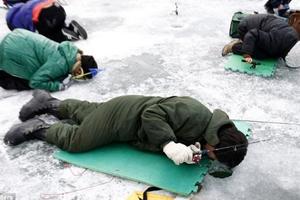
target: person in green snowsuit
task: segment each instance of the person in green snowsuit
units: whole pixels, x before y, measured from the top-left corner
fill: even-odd
[[[27,140],[37,138],[53,144],[66,151],[73,152],[84,152],[116,142],[125,142],[133,145],[140,149],[157,152],[164,152],[175,164],[188,163],[193,163],[193,155],[197,149],[200,151],[200,146],[195,143],[200,143],[203,148],[211,150],[208,154],[211,158],[216,159],[232,168],[239,164],[244,158],[246,154],[248,142],[244,134],[239,131],[228,117],[226,113],[218,109],[212,112],[197,100],[190,97],[180,97],[174,96],[165,98],[159,97],[133,95],[114,98],[106,102],[100,103],[76,100],[77,99],[58,100],[45,91],[39,90],[35,90],[32,99],[22,107],[19,117],[23,123],[15,125],[6,133],[4,140],[5,144],[13,146],[21,143]],[[42,120],[34,116],[47,113],[51,114],[62,120],[70,119],[74,122],[71,124],[63,121],[50,125],[46,123]],[[244,147],[233,150],[229,149],[213,152],[214,148],[227,147],[233,145],[242,145]]]
[[[31,89],[42,89],[50,91],[57,91],[65,89],[70,85],[70,78],[68,78],[68,74],[79,77],[84,77],[81,75],[88,73],[91,68],[97,68],[97,64],[93,57],[82,55],[82,52],[74,45],[68,41],[60,43],[55,42],[41,35],[22,29],[15,29],[15,30],[7,34],[0,43],[0,86],[6,89],[26,90]],[[92,78],[89,74],[86,78]]]

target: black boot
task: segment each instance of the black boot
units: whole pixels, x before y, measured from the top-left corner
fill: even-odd
[[[65,27],[63,29],[62,27],[62,32],[64,36],[65,36],[68,41],[78,41],[80,39],[78,34],[75,32]]]
[[[42,120],[37,118],[34,118],[20,124],[14,125],[6,134],[4,138],[4,142],[6,145],[13,146],[17,145],[24,142],[25,141],[34,139],[45,140],[46,136],[46,130],[51,126]]]
[[[36,115],[47,114],[45,113],[51,114],[58,118],[59,118],[58,108],[61,101],[53,97],[47,92],[43,90],[35,90],[33,93],[33,98],[22,107],[19,113],[19,118],[21,121],[25,121],[29,119],[34,117]]]
[[[86,31],[77,21],[73,20],[72,20],[69,25],[69,29],[73,31],[82,39],[87,39],[88,35],[87,37],[87,33]]]

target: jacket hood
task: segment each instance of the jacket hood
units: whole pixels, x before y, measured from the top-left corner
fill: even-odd
[[[59,53],[66,59],[67,64],[69,68],[69,72],[73,71],[72,70],[73,65],[76,63],[76,56],[78,52],[78,49],[73,43],[66,41],[59,44],[58,49]]]
[[[220,128],[224,125],[229,124],[233,124],[233,123],[229,118],[227,114],[221,110],[217,109],[215,110],[214,110],[210,121],[206,129],[204,134],[204,138],[207,142],[209,144],[213,146],[214,146],[219,143],[218,132]]]

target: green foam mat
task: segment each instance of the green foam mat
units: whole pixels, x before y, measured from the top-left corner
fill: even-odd
[[[165,155],[142,151],[139,150],[126,144],[112,144],[92,151],[81,153],[70,153],[63,151],[58,151],[54,153],[54,157],[56,158],[75,165],[97,171],[128,179],[133,180],[155,186],[174,193],[187,196],[193,192],[197,192],[201,187],[200,187],[203,180],[208,171],[211,162],[207,159],[202,159],[200,165],[192,165],[184,164],[177,166],[169,159]],[[251,133],[251,129],[247,123],[236,121],[235,123],[239,130],[241,130],[245,135],[249,135]]]
[[[260,63],[260,65],[257,65],[256,68],[251,68],[251,64],[244,62],[242,62],[243,58],[242,56],[233,54],[231,56],[230,54],[228,61],[225,66],[226,71],[227,70],[231,70],[237,72],[245,73],[251,75],[255,75],[265,77],[270,77],[274,75],[277,65],[277,59],[268,59],[260,60],[254,59],[255,62]]]

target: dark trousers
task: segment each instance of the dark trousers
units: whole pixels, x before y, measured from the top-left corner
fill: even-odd
[[[266,54],[266,52],[265,51],[258,48],[255,48],[254,52],[253,53],[252,57],[258,59],[266,59],[271,57],[270,55]],[[243,55],[245,54],[242,50],[243,43],[242,42],[240,43],[235,44],[232,48],[232,52],[235,54],[239,55]]]
[[[261,49],[258,44],[260,44],[265,45],[263,44],[264,42],[259,40],[258,39],[257,44],[254,50],[252,57],[258,59],[264,59],[272,57],[266,53],[266,50]],[[247,28],[247,22],[244,20],[243,22],[242,20],[238,26],[238,31],[239,39],[241,39],[243,41],[245,36],[249,30]],[[232,47],[232,52],[235,54],[242,55],[246,54],[242,51],[243,43],[241,42],[236,44]]]
[[[21,91],[22,90],[28,90],[33,89],[29,87],[29,81],[27,80],[16,77],[13,76],[9,74],[4,71],[0,70],[0,86],[5,89],[9,90],[13,90],[13,89]]]
[[[54,124],[47,130],[46,135],[46,141],[49,143],[54,144],[63,150],[71,152],[82,152],[87,151],[103,146],[112,142],[114,138],[109,131],[105,129],[100,120],[96,127],[95,124],[95,120],[98,116],[97,108],[102,104],[100,103],[91,103],[86,101],[82,101],[73,99],[69,99],[61,102],[59,109],[59,114],[61,119],[69,119],[77,123],[77,125],[64,123],[59,122]]]
[[[65,11],[63,7],[55,4],[46,9],[43,9],[41,13],[40,12],[39,20],[35,25],[36,28],[39,33],[52,40],[61,43],[59,42],[68,41],[67,37],[63,34],[62,29],[67,26],[65,24],[66,15]]]

